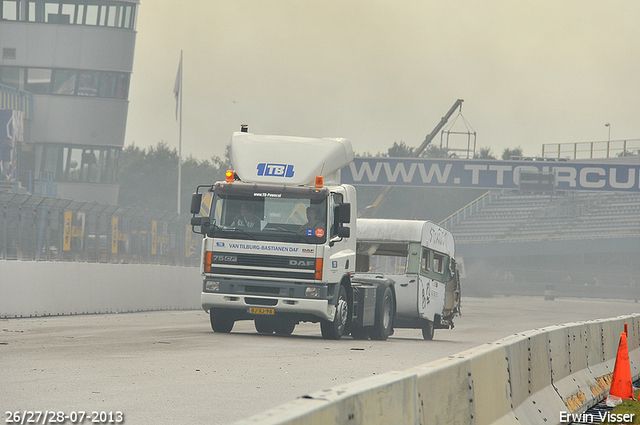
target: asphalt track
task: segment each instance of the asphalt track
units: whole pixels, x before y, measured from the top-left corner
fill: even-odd
[[[238,322],[231,334],[218,334],[211,331],[206,313],[202,311],[172,311],[0,320],[0,416],[5,424],[8,411],[123,412],[126,425],[196,423],[222,424],[230,423],[312,392],[391,370],[403,370],[526,330],[576,321],[611,317],[640,312],[640,305],[631,301],[613,300],[561,299],[546,302],[540,297],[463,298],[463,316],[456,319],[454,330],[436,330],[434,341],[424,341],[419,330],[399,330],[387,341],[355,341],[348,337],[336,342],[321,339],[319,325],[301,323],[290,338],[256,334],[252,321]]]

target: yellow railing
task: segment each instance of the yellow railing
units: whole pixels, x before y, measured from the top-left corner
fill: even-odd
[[[33,97],[31,93],[13,88],[5,85],[0,85],[0,109],[5,109],[22,111],[26,120],[31,120],[33,116]]]

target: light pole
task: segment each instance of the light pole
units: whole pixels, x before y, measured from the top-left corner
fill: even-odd
[[[611,127],[610,123],[606,123],[605,126],[606,127],[608,128],[608,141],[610,144],[611,138]]]

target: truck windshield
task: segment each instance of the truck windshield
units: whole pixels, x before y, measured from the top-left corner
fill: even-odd
[[[211,211],[215,224],[212,236],[236,239],[241,239],[307,243],[317,244],[326,242],[327,220],[327,204],[328,190],[303,187],[278,187],[247,184],[237,182],[230,184],[218,184],[215,188]]]

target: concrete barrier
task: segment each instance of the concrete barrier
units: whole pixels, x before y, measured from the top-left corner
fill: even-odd
[[[98,313],[130,312],[152,310],[179,310],[200,308],[201,279],[199,268],[191,267],[151,265],[18,261],[0,261],[0,317],[5,318]]]
[[[440,424],[485,425],[560,424],[561,413],[578,415],[607,396],[620,335],[627,323],[632,375],[636,379],[640,374],[640,314],[602,320],[574,323],[525,332],[401,372],[392,372],[304,397],[236,423],[236,425],[361,424],[435,425]]]
[[[357,424],[416,424],[418,416],[416,397],[417,392],[416,383],[416,375],[409,372],[390,372],[314,393],[279,407],[251,417],[242,422],[246,424],[278,424],[285,423],[294,425]]]

